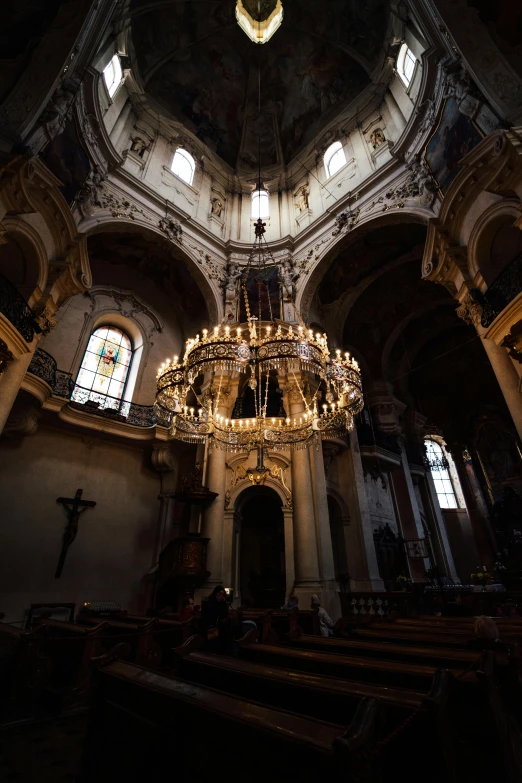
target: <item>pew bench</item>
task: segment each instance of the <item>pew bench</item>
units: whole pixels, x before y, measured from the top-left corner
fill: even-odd
[[[114,660],[95,670],[96,689],[79,779],[80,783],[112,783],[116,780],[124,780],[128,783],[141,783],[145,779],[164,779],[166,770],[170,770],[169,776],[174,782],[214,779],[248,780],[254,783],[286,783],[290,780],[313,783],[326,776],[340,777],[348,783],[355,780],[360,762],[360,754],[372,739],[379,706],[373,699],[362,700],[348,730],[331,722],[319,721],[245,700],[229,694],[161,674],[127,662]]]
[[[12,625],[0,622],[0,700],[5,706],[11,702],[18,701],[21,705],[26,704],[36,699],[47,684],[51,675],[51,661],[41,651],[43,628],[24,630]]]
[[[102,649],[106,653],[118,642],[127,642],[130,646],[129,659],[139,664],[157,668],[161,665],[163,656],[162,648],[154,638],[154,631],[158,622],[158,618],[147,618],[147,622],[137,623],[110,619],[105,621],[105,626],[101,633]],[[96,618],[80,615],[79,619],[82,625],[93,627],[99,622]]]
[[[345,655],[254,643],[246,637],[238,642],[240,657],[249,661],[291,670],[335,677],[346,680],[352,680],[392,687],[405,688],[426,693],[430,690],[437,667],[432,666],[397,662]],[[463,680],[474,681],[474,676],[465,673]]]
[[[326,638],[303,634],[292,638],[285,642],[285,646],[295,649],[316,650],[321,652],[346,655],[365,656],[371,659],[382,659],[386,660],[408,662],[457,670],[465,669],[477,659],[478,653],[465,650],[412,646],[406,646],[398,643],[375,641],[369,641],[358,639]]]
[[[378,626],[364,627],[357,628],[353,638],[394,643],[415,646],[425,646],[461,650],[467,650],[468,642],[474,638],[473,632],[457,635],[441,634],[435,631],[413,631],[407,630],[382,628]]]

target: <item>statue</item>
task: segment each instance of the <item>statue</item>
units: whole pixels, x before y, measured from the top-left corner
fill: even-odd
[[[295,265],[292,259],[286,258],[283,262],[279,272],[279,277],[280,277],[283,300],[288,302],[294,300],[295,284],[299,278],[299,271],[296,270]]]
[[[211,198],[211,214],[217,216],[215,217],[220,217],[224,209],[224,203],[218,196]]]
[[[181,243],[182,239],[182,228],[179,222],[173,220],[165,216],[159,220],[158,227],[169,239],[173,241],[177,241]]]
[[[407,167],[411,174],[411,183],[415,191],[412,195],[417,195],[420,199],[421,204],[426,205],[431,205],[434,195],[437,191],[437,185],[433,178],[422,161],[418,154]]]
[[[131,139],[131,145],[130,150],[136,153],[140,158],[144,158],[144,153],[148,150],[149,146],[145,140],[138,136]]]
[[[307,184],[303,184],[297,191],[294,195],[295,200],[294,204],[297,210],[301,212],[309,208],[309,189]]]
[[[370,135],[370,142],[374,150],[381,146],[386,140],[385,134],[381,128],[376,128]]]
[[[34,155],[38,154],[46,145],[63,132],[66,121],[72,117],[72,108],[74,100],[74,96],[73,92],[65,88],[59,87],[53,95],[40,116],[38,126],[28,141],[28,146]]]
[[[237,289],[237,280],[242,276],[242,271],[238,263],[231,260],[227,266],[224,284],[225,292],[225,315],[227,320],[234,321],[236,320],[236,308],[238,296]]]

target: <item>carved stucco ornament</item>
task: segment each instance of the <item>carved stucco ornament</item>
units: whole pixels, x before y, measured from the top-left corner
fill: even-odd
[[[457,316],[463,320],[467,324],[473,326],[479,326],[482,314],[482,308],[480,304],[474,300],[474,298],[468,293],[465,297],[459,308],[456,311]]]

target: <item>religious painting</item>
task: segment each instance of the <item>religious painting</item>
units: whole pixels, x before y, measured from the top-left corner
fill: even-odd
[[[123,396],[124,390],[132,355],[132,348],[129,338],[121,331],[112,327],[103,327],[96,330],[91,336],[78,374],[72,399],[77,402],[96,402],[102,407],[119,408],[119,402]]]
[[[41,154],[43,160],[55,176],[61,181],[62,185],[60,189],[68,204],[72,205],[78,192],[88,176],[91,168],[89,159],[81,143],[74,119],[72,118],[67,120],[63,129],[45,148]]]
[[[245,285],[248,297],[249,306],[251,315],[262,321],[271,321],[275,318],[281,318],[281,300],[278,269],[275,265],[264,269],[249,269]],[[247,322],[244,291],[241,287],[240,292],[240,323]]]
[[[441,190],[445,193],[460,170],[460,161],[481,141],[482,136],[470,119],[460,112],[457,101],[452,97],[446,100],[442,108],[441,117],[437,128],[427,145],[425,153],[425,160],[429,167]]]

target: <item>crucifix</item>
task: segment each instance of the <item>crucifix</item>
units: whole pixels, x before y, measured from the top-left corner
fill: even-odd
[[[78,525],[79,517],[87,508],[96,506],[96,502],[93,501],[81,500],[83,489],[78,489],[74,498],[67,498],[61,497],[57,498],[57,503],[62,504],[66,510],[68,518],[68,522],[64,532],[62,548],[55,574],[55,579],[60,578],[63,568],[68,549],[75,539],[78,531]]]

